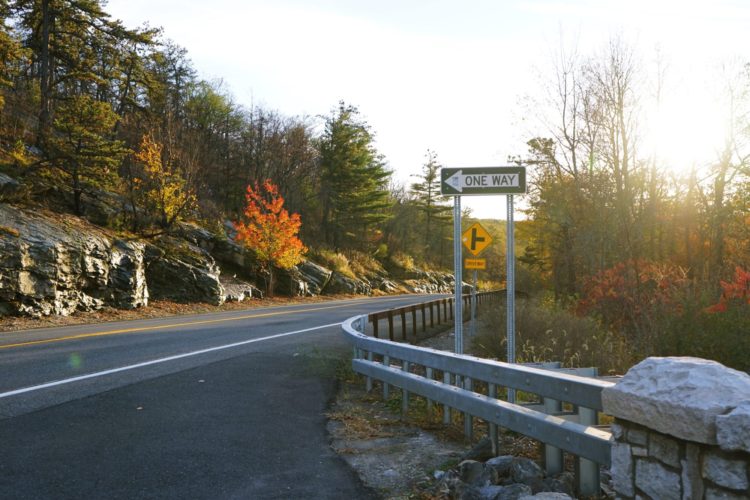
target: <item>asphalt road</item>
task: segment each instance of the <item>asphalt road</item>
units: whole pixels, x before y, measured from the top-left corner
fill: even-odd
[[[325,427],[325,410],[335,391],[335,372],[350,351],[341,334],[339,323],[350,316],[426,300],[424,295],[349,300],[199,315],[7,333],[0,334],[0,499],[183,498],[376,498],[376,493],[365,488],[343,461],[331,451]]]

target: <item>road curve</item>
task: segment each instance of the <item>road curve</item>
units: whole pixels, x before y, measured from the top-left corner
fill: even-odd
[[[0,336],[0,498],[375,498],[330,449],[325,428],[325,407],[335,391],[334,370],[348,350],[338,324],[350,316],[426,300],[430,296],[402,296],[340,301],[9,333]]]

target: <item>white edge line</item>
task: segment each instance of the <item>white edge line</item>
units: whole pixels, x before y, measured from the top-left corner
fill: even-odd
[[[0,399],[39,390],[84,380],[103,376],[148,366],[212,352],[227,349],[244,345],[312,331],[341,325],[343,322],[338,322],[294,331],[247,340],[230,344],[213,347],[191,352],[171,356],[125,366],[55,381],[42,384],[0,393]]]

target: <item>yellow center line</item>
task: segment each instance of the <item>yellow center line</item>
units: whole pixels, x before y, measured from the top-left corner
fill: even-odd
[[[236,317],[195,321],[153,326],[113,330],[74,335],[62,337],[30,341],[4,345],[0,345],[0,350],[27,346],[96,337],[153,330],[159,330],[171,328],[217,323],[275,316],[305,312],[310,312],[329,309],[341,308],[351,306],[351,304],[341,304],[339,305],[318,307],[288,311],[282,311],[247,315]]]

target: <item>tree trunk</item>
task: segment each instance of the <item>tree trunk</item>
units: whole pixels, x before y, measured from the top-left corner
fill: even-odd
[[[267,289],[266,291],[267,297],[272,298],[274,297],[274,285],[275,287],[274,276],[273,265],[269,265],[269,276]]]
[[[40,43],[41,47],[40,62],[40,79],[39,83],[40,93],[40,108],[38,119],[39,120],[36,141],[38,147],[42,147],[48,135],[51,110],[51,88],[52,74],[50,48],[50,31],[54,21],[54,16],[50,4],[50,0],[42,0],[42,15],[41,38]]]

